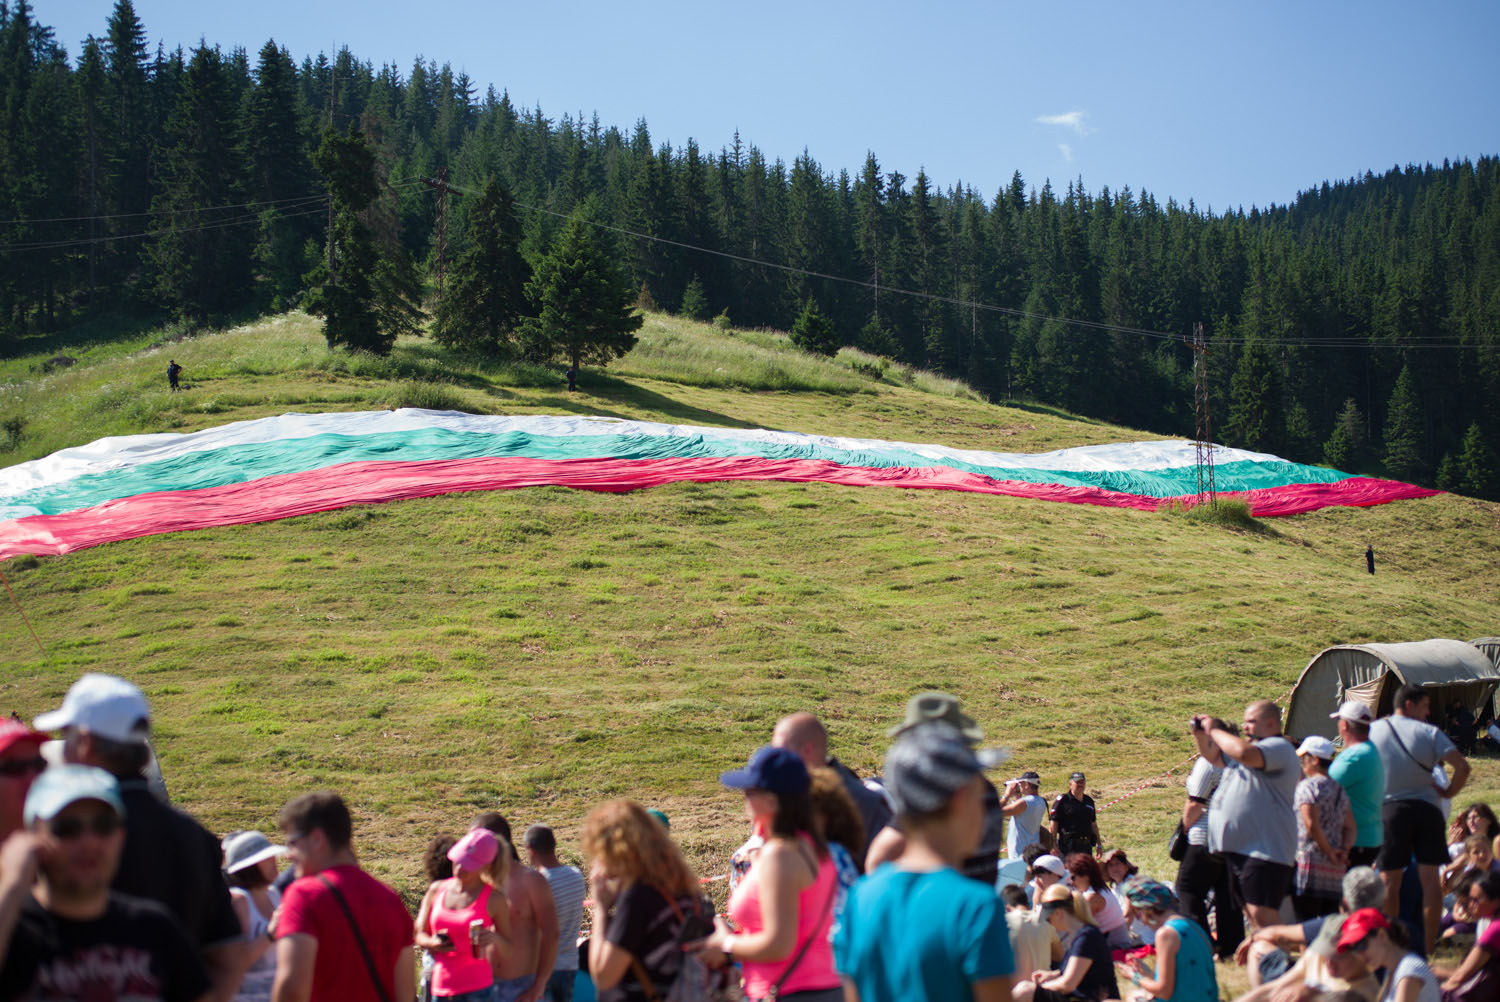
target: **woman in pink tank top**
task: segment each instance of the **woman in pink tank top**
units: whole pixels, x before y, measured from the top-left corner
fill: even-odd
[[[729,916],[738,928],[735,932],[720,918],[713,933],[691,946],[708,964],[740,963],[746,997],[753,1002],[771,997],[800,1002],[841,1002],[844,993],[834,963],[829,934],[837,885],[836,867],[817,831],[808,794],[811,779],[802,760],[792,751],[769,746],[756,751],[745,768],[721,775],[724,786],[744,791],[747,815],[765,842],[749,871],[737,886],[729,902]]]
[[[454,877],[431,884],[419,909],[414,942],[431,953],[433,960],[432,996],[462,1002],[488,1002],[494,982],[489,953],[509,946],[509,905],[504,890],[511,863],[511,850],[501,839],[486,829],[474,829],[447,852],[454,865]]]

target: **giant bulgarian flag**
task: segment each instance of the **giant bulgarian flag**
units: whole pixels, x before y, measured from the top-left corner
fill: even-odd
[[[910,443],[800,434],[770,430],[698,427],[580,416],[495,416],[403,409],[394,411],[288,415],[233,423],[196,432],[106,438],[0,471],[0,559],[23,553],[52,554],[150,534],[271,520],[348,506],[449,493],[551,485],[619,493],[679,481],[765,480],[952,490],[1150,510],[1174,499],[1193,503],[1195,444],[1188,441],[1135,442],[1074,448],[1039,454],[1007,454]],[[1438,493],[1405,483],[1357,477],[1264,454],[1215,447],[1216,483],[1221,494],[1244,499],[1257,516],[1291,515],[1333,505],[1365,506]]]

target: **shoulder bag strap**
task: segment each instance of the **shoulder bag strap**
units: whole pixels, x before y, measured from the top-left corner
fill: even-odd
[[[765,999],[774,1000],[779,996],[780,989],[792,975],[814,940],[818,938],[819,932],[825,920],[831,912],[838,888],[836,875],[826,898],[818,920],[812,928],[810,937],[804,941],[778,979],[772,986]],[[820,867],[815,870],[815,882],[821,871]]]
[[[1389,718],[1386,718],[1388,731],[1396,742],[1402,751],[1413,763],[1417,765],[1425,771],[1430,772],[1438,764],[1435,762],[1431,765],[1425,766],[1412,754],[1399,734],[1398,728],[1391,722]]]
[[[324,874],[319,874],[319,880],[330,890],[348,922],[381,1002],[391,1002],[390,997],[378,972],[371,954],[347,901],[337,887]]]
[[[630,961],[631,967],[649,1002],[658,1002],[661,998],[641,961],[632,954]]]

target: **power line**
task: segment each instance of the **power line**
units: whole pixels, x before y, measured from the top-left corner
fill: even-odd
[[[81,246],[125,240],[148,238],[174,232],[181,233],[197,232],[238,226],[260,221],[259,212],[234,219],[216,221],[195,226],[178,228],[168,227],[138,233],[56,241],[0,245],[0,253],[56,249]],[[316,200],[318,204],[309,209],[281,214],[279,218],[288,219],[324,212],[324,207],[321,203],[328,196],[319,196]]]
[[[0,225],[32,224],[70,222],[81,222],[144,217],[160,214],[156,212],[148,211],[136,213],[108,214],[88,216],[0,220]],[[175,213],[188,213],[211,212],[232,209],[243,209],[253,207],[272,207],[286,203],[306,201],[311,198],[324,198],[326,194],[320,193],[315,195],[296,196],[282,199],[180,209],[171,211]]]

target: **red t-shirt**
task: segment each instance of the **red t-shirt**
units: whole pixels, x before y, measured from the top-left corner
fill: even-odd
[[[278,937],[300,933],[316,938],[317,948],[311,992],[311,1002],[381,1002],[345,912],[321,878],[325,877],[341,892],[356,922],[390,999],[410,997],[411,985],[401,992],[395,990],[395,964],[400,951],[413,944],[413,920],[397,893],[353,864],[332,867],[314,876],[297,879],[285,890],[277,932]]]

